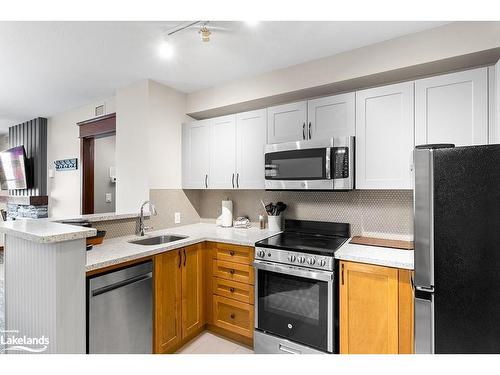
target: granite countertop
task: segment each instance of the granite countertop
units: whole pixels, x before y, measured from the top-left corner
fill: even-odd
[[[414,251],[374,246],[360,245],[347,242],[335,252],[335,259],[378,265],[397,268],[414,270]]]
[[[133,260],[172,250],[205,241],[210,241],[227,243],[248,246],[254,246],[255,242],[268,237],[277,233],[266,229],[262,230],[254,227],[246,229],[228,228],[219,227],[214,224],[204,223],[187,225],[149,232],[145,237],[151,237],[166,234],[190,236],[185,239],[165,244],[153,245],[142,245],[132,244],[127,241],[142,238],[136,235],[106,239],[104,240],[103,244],[95,246],[92,250],[87,251],[87,257],[86,272],[91,271]]]
[[[39,243],[51,243],[67,241],[85,238],[97,235],[96,229],[58,223],[37,219],[16,219],[18,220],[0,222],[0,233],[2,233],[27,240]]]
[[[38,220],[52,221],[55,222],[68,221],[72,221],[85,220],[91,222],[96,222],[118,220],[136,218],[140,218],[140,213],[117,213],[112,212],[108,213],[88,214],[83,215],[79,215],[64,217],[53,217],[41,219]],[[150,212],[144,212],[144,217],[150,217]]]

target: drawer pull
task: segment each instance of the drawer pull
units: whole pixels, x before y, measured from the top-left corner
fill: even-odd
[[[234,293],[235,291],[234,287],[230,287],[230,289],[229,289],[231,293]]]
[[[229,271],[231,275],[234,275],[235,271],[236,270],[232,269]]]
[[[235,255],[235,251],[232,250],[229,252],[230,256],[234,256]]]
[[[235,319],[235,313],[231,313],[230,316],[231,319]]]

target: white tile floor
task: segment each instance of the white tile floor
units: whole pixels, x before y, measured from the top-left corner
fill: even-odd
[[[253,350],[232,341],[220,337],[210,332],[204,332],[188,343],[177,352],[177,354],[254,354]]]

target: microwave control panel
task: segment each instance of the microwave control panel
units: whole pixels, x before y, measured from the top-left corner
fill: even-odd
[[[349,147],[334,147],[333,150],[333,178],[336,179],[349,178]]]

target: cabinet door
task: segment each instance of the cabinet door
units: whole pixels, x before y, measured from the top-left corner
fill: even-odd
[[[415,81],[415,114],[416,118],[415,135],[417,145],[437,143],[452,143],[458,146],[488,144],[488,83],[487,68],[480,68],[461,72],[437,76]]]
[[[338,95],[309,100],[307,104],[308,110],[308,135],[309,139],[327,139],[336,136],[355,136],[355,93],[347,93]]]
[[[236,188],[245,189],[265,189],[264,178],[264,147],[266,140],[267,111],[265,109],[236,114]]]
[[[183,249],[182,270],[182,339],[195,333],[205,324],[204,317],[204,310],[203,267],[203,253],[202,244],[197,244]]]
[[[398,269],[349,262],[341,262],[340,299],[340,353],[345,354],[395,354],[399,353],[398,294]]]
[[[155,308],[154,311],[154,349],[155,353],[168,353],[174,350],[180,342],[182,333],[181,328],[181,250],[162,253],[154,257],[154,294],[155,298],[154,303]]]
[[[268,132],[267,143],[277,143],[303,140],[307,139],[306,123],[307,119],[307,101],[302,101],[271,107],[267,109],[268,116],[267,127]]]
[[[360,91],[356,93],[356,189],[412,189],[411,174],[412,155],[414,144],[414,105],[413,82],[408,82]]]
[[[209,120],[204,120],[183,125],[182,138],[182,172],[183,188],[196,189],[202,189],[207,187],[206,182],[207,184],[209,169]]]
[[[214,189],[230,189],[235,188],[236,154],[236,136],[235,115],[230,115],[213,119],[210,125],[210,169],[208,183],[209,188]]]

